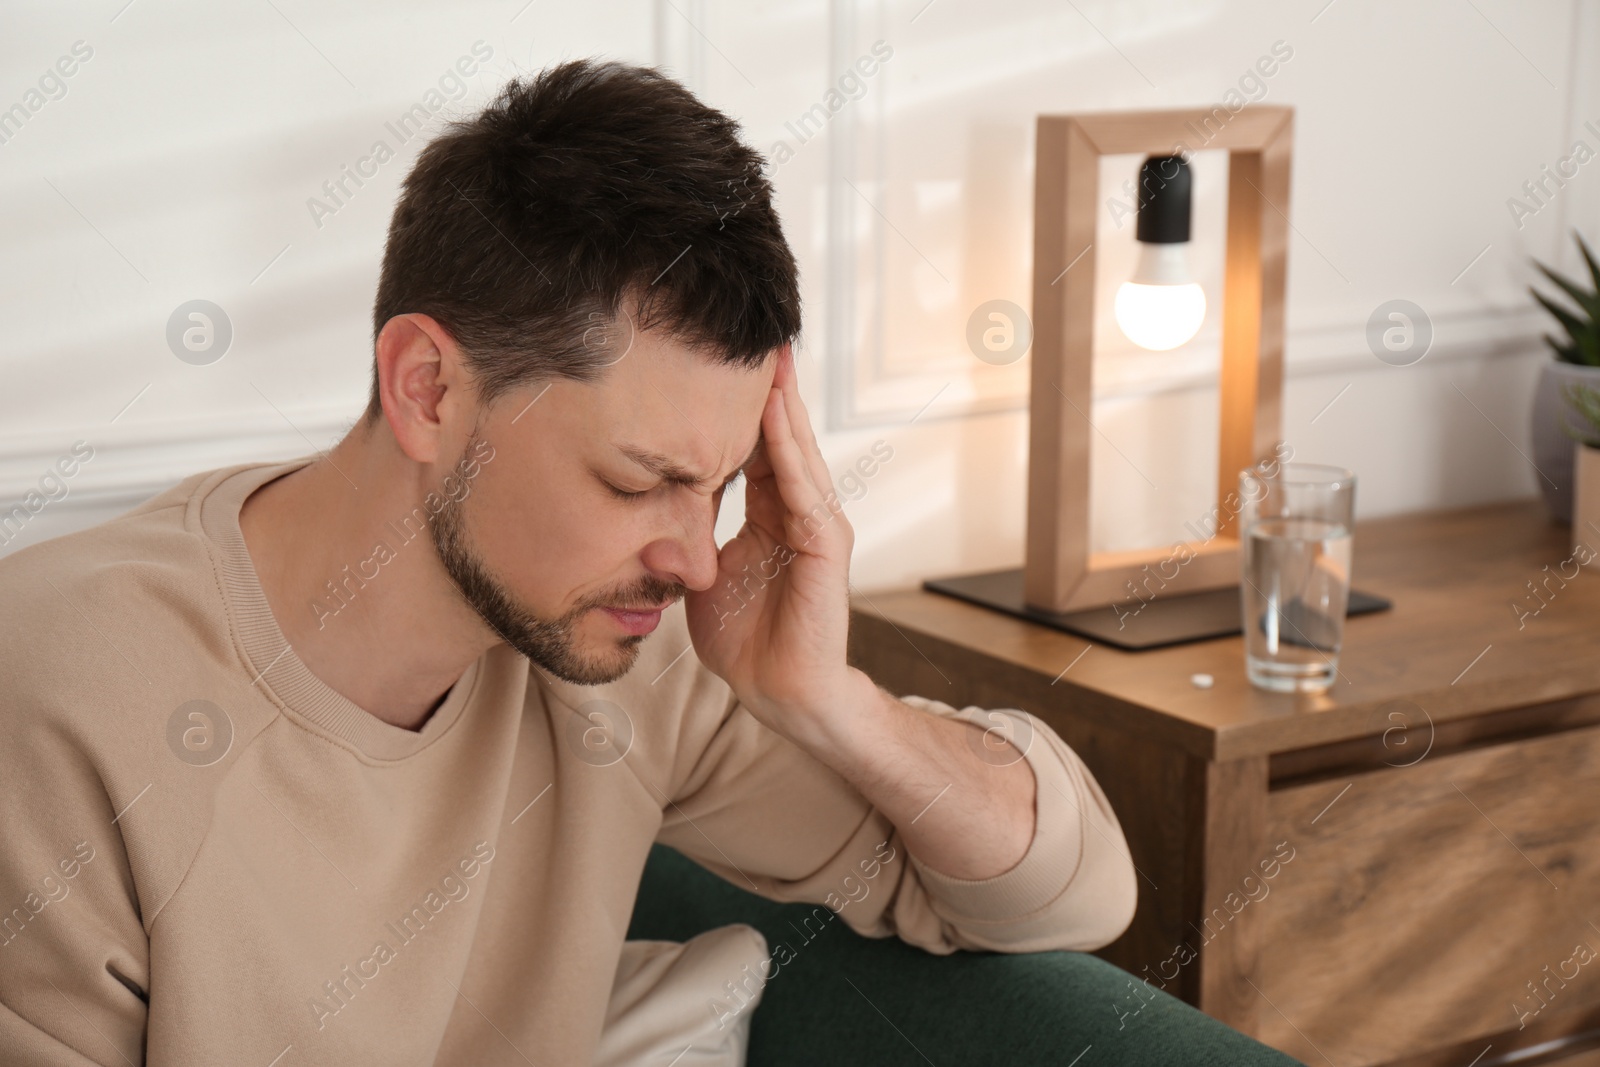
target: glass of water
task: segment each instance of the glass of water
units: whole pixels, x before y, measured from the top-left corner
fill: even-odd
[[[1255,686],[1279,692],[1321,692],[1330,687],[1336,675],[1349,594],[1355,481],[1352,472],[1338,467],[1272,461],[1240,472],[1241,593],[1248,680]]]

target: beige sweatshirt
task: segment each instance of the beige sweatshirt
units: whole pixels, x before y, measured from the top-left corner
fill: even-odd
[[[1038,779],[1035,840],[1016,868],[984,882],[943,877],[908,855],[892,825],[834,772],[757,723],[692,653],[681,605],[668,613],[627,677],[589,689],[554,681],[501,643],[470,666],[419,732],[383,723],[316,678],[288,646],[268,607],[237,524],[241,504],[250,491],[314,458],[203,471],[113,521],[0,558],[0,1061],[8,1065],[373,1064],[588,1063],[595,1048],[640,875],[652,841],[667,842],[733,883],[778,900],[818,901],[866,936],[898,936],[929,951],[1087,949],[1112,941],[1131,919],[1137,889],[1120,828],[1097,784],[1072,752],[1039,723],[1026,757]],[[907,697],[929,712],[990,724],[985,711]]]

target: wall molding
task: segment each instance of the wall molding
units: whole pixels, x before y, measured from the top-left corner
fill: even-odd
[[[1286,340],[1285,380],[1372,374],[1394,374],[1441,364],[1525,356],[1545,350],[1540,335],[1548,326],[1541,308],[1522,308],[1487,311],[1469,311],[1432,318],[1436,338],[1422,361],[1406,369],[1383,364],[1365,345],[1365,322],[1289,331]],[[961,393],[958,375],[932,373],[903,378],[874,390],[871,409],[840,409],[829,428],[842,431],[901,425],[915,418],[919,424],[1027,410],[1027,390],[1008,396],[977,398]],[[1097,401],[1127,399],[1218,388],[1218,352],[1153,353],[1120,351],[1102,354],[1097,361],[1093,395]],[[1106,373],[1106,367],[1122,363],[1122,373]]]
[[[0,438],[0,511],[19,503],[76,440],[89,441],[96,455],[69,480],[70,494],[50,508],[134,506],[196,472],[246,462],[290,459],[332,447],[359,418],[364,403],[356,403],[288,408],[282,413],[223,413],[179,422],[85,425],[66,430],[46,429]],[[1409,369],[1383,365],[1364,346],[1364,323],[1293,332],[1289,337],[1288,379],[1404,373],[1441,363],[1456,364],[1530,355],[1544,348],[1537,334],[1543,312],[1537,310],[1464,313],[1435,320],[1436,342],[1423,360]],[[1215,359],[1151,359],[1120,377],[1097,376],[1096,400],[1115,400],[1216,388]],[[847,425],[849,429],[893,426],[917,417],[918,424],[1025,410],[1026,396],[1016,396],[978,410],[954,405],[941,411],[936,403],[918,417],[918,404],[873,413]],[[928,377],[928,397],[942,384]]]
[[[89,442],[95,454],[66,481],[69,494],[46,506],[46,511],[79,507],[133,507],[197,472],[253,461],[286,460],[332,447],[359,418],[365,403],[311,406],[261,413],[223,413],[188,420],[146,424],[88,424],[66,429],[46,429],[0,438],[0,511],[8,511],[31,491],[40,491],[39,481],[79,440]]]

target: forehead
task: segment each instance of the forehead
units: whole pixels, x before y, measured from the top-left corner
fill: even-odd
[[[730,365],[678,341],[661,329],[630,332],[627,317],[620,317],[614,346],[620,357],[593,383],[579,385],[589,438],[620,455],[624,448],[660,454],[700,476],[728,473],[742,463],[758,437],[762,412],[776,369],[776,359],[769,358],[758,368]]]

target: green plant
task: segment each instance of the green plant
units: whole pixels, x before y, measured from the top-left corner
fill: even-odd
[[[1576,313],[1547,297],[1530,286],[1530,291],[1536,300],[1560,322],[1569,337],[1564,344],[1548,333],[1543,336],[1561,362],[1600,367],[1600,267],[1580,233],[1573,232],[1584,258],[1594,288],[1587,289],[1534,259],[1535,266],[1577,303],[1580,313]]]
[[[1576,431],[1564,418],[1562,429],[1570,437],[1590,447],[1600,448],[1600,389],[1581,383],[1568,383],[1560,389],[1572,411],[1577,413],[1588,424],[1587,432]]]

